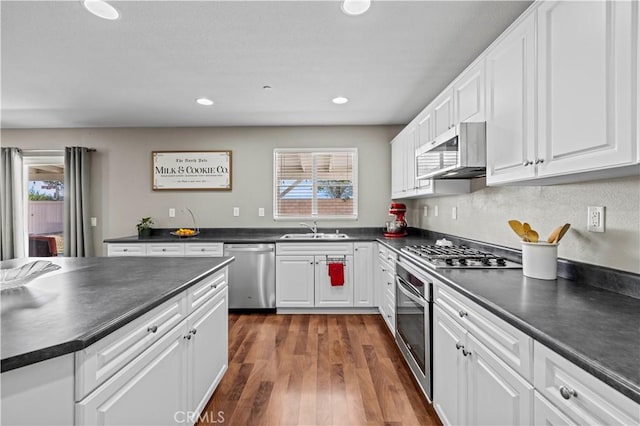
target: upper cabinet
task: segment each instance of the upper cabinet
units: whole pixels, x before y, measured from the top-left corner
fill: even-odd
[[[453,95],[453,90],[449,87],[435,99],[431,105],[433,107],[434,129],[434,138],[442,134],[454,126],[455,122],[454,116]]]
[[[486,56],[487,76],[487,124],[487,183],[493,184],[535,177],[534,167],[528,161],[535,157],[535,130],[534,125],[535,109],[535,17],[532,13],[526,19],[503,35],[502,39]]]
[[[462,73],[454,83],[453,85],[454,103],[454,124],[468,122],[481,122],[485,121],[485,60],[479,60]]]
[[[565,2],[545,2],[537,8],[538,31],[538,151],[533,163],[538,163],[538,176],[549,176],[629,164],[636,160],[635,126],[633,102],[635,46],[634,17],[633,9],[639,7],[637,2],[598,1],[594,2]]]
[[[638,164],[638,116],[633,112],[637,110],[638,94],[633,89],[637,86],[638,36],[638,2],[592,2],[548,1],[535,4],[518,23],[511,27],[487,52],[487,183],[491,185],[524,181],[536,184],[569,182],[637,173],[637,168],[625,167]]]

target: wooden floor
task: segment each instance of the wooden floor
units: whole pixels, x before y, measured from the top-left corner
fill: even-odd
[[[229,369],[200,417],[200,424],[251,425],[440,425],[438,418],[415,384],[412,376],[383,320],[377,315],[287,315],[265,314],[229,314]]]

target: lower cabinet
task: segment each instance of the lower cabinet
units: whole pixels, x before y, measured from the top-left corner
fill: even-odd
[[[198,306],[184,319],[155,340],[152,345],[130,361],[88,394],[79,396],[75,405],[76,425],[146,425],[193,424],[218,385],[228,367],[228,290],[225,270],[190,288],[181,298],[200,301],[207,294],[208,299],[199,304],[190,302],[189,306]],[[125,354],[136,348],[130,332],[117,334],[121,339],[113,343],[112,348]],[[93,377],[93,362],[78,363],[76,377]],[[149,328],[151,334],[162,333],[162,327],[158,327],[153,316],[147,315],[142,318],[155,321]],[[167,303],[175,304],[173,299]]]
[[[328,273],[328,258],[330,263],[332,257],[322,256],[276,256],[276,293],[277,307],[354,307],[353,260],[353,256],[349,255],[341,258],[344,263],[344,285],[332,287]]]
[[[396,254],[381,244],[378,244],[378,250],[376,274],[375,280],[376,286],[376,295],[379,311],[392,334],[395,335],[395,263],[397,258]]]
[[[533,403],[534,387],[507,365],[497,356],[440,308],[436,306],[434,310],[434,351],[433,356],[434,368],[434,406],[444,425],[468,424],[473,425],[528,425],[533,423]]]

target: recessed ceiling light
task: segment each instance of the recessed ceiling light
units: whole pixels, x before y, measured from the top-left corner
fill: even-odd
[[[331,100],[335,104],[341,105],[342,104],[346,104],[348,101],[349,100],[345,97],[337,97]]]
[[[201,97],[202,98],[197,98],[196,101],[199,104],[203,106],[210,106],[214,104],[214,101],[211,100],[207,98]]]
[[[354,16],[363,14],[368,10],[371,4],[371,0],[344,0],[341,7],[343,12],[348,15]]]
[[[84,0],[83,4],[86,9],[93,14],[101,18],[109,20],[115,20],[119,18],[119,13],[117,9],[103,0]]]

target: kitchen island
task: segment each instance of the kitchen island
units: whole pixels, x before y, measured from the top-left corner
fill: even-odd
[[[62,268],[35,279],[25,287],[2,291],[2,424],[80,424],[125,422],[138,423],[137,419],[159,420],[163,423],[175,422],[173,415],[197,411],[203,407],[227,368],[227,267],[234,258],[46,258]],[[17,259],[0,263],[2,269],[18,267],[34,259]],[[196,371],[204,357],[208,357],[207,371]],[[40,409],[32,409],[35,400]],[[154,394],[149,402],[148,391]]]

